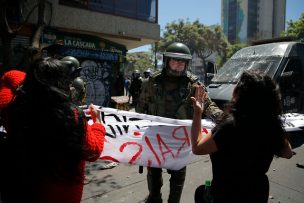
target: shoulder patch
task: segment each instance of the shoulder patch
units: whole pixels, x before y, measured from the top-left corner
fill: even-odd
[[[162,71],[157,71],[153,73],[150,77],[150,81],[153,83],[160,83],[162,80]]]
[[[150,77],[154,78],[159,77],[162,73],[162,71],[157,71],[153,73]]]
[[[188,70],[187,72],[187,77],[191,82],[192,83],[198,82],[198,77],[190,72]]]

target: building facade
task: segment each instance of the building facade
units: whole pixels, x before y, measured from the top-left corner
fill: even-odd
[[[158,23],[158,0],[55,0],[45,1],[45,5],[44,19],[46,26],[43,31],[40,45],[44,55],[48,56],[52,56],[60,58],[69,55],[76,57],[81,62],[82,70],[81,75],[87,83],[87,104],[93,103],[97,105],[106,106],[110,105],[111,96],[123,95],[123,72],[125,61],[125,57],[128,50],[158,41],[160,37],[160,26]],[[12,42],[13,51],[20,51],[22,47],[25,47],[30,45],[38,18],[38,9],[37,0],[29,0],[25,1],[17,1],[17,5],[13,5],[15,13],[10,19],[11,22],[17,24],[24,24],[23,29],[20,30]],[[16,64],[18,64],[21,57],[14,58]],[[14,57],[18,54],[14,52]]]
[[[275,37],[279,37],[281,32],[285,30],[286,8],[286,0],[269,0],[265,1],[259,0],[222,0],[221,23],[225,34],[227,38],[230,43],[247,43],[252,41],[257,40],[267,39]]]

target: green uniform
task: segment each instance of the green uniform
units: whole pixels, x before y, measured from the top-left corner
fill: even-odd
[[[164,72],[156,72],[147,80],[142,83],[142,90],[140,95],[138,104],[136,108],[136,112],[165,117],[179,119],[192,119],[192,115],[193,111],[192,106],[192,102],[190,98],[194,93],[195,89],[194,86],[199,83],[198,78],[189,72],[187,72],[187,75],[183,77],[171,77],[165,76]],[[218,118],[218,116],[222,114],[222,110],[218,108],[216,104],[207,96],[204,102],[204,108],[203,117],[211,118],[213,120]]]
[[[153,115],[177,119],[192,119],[192,115],[193,111],[192,104],[190,97],[194,94],[195,86],[199,83],[197,77],[188,72],[183,76],[179,77],[171,77],[166,75],[165,70],[154,73],[149,79],[144,81],[142,85],[142,89],[136,109],[137,112]],[[147,202],[155,203],[162,202],[161,194],[162,180],[162,168],[152,168],[148,167],[148,172],[147,176],[148,184],[148,188],[150,193],[148,197]],[[168,170],[168,172],[171,176],[170,181],[170,193],[168,203],[177,203],[180,201],[186,173],[186,167],[179,170]],[[215,119],[223,113],[208,96],[204,101],[205,109],[202,115],[214,119]]]

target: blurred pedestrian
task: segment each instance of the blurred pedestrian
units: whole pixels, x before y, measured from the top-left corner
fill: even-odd
[[[130,96],[130,92],[128,91],[130,91],[130,87],[131,81],[129,77],[126,77],[124,82],[125,92],[125,96]]]
[[[144,77],[144,79],[146,79],[150,77],[152,73],[150,68],[146,69],[143,73]]]
[[[82,196],[84,180],[85,161],[94,161],[98,159],[103,149],[104,142],[105,128],[101,123],[97,109],[92,105],[90,105],[90,113],[93,121],[93,125],[88,125],[83,112],[79,109],[77,105],[73,104],[70,97],[70,86],[75,74],[75,70],[71,64],[50,58],[46,58],[37,61],[33,64],[28,71],[24,82],[21,88],[16,92],[16,96],[7,107],[7,122],[5,126],[8,134],[8,146],[6,159],[3,165],[5,172],[4,188],[5,190],[2,195],[4,202],[13,203],[21,202],[42,203],[80,203]]]
[[[138,102],[139,97],[141,89],[142,81],[142,77],[141,79],[139,70],[134,70],[134,72],[132,74],[132,78],[130,86],[130,94],[132,98],[132,102],[131,105],[135,107],[136,107],[136,106]]]
[[[205,107],[203,100],[207,95],[202,86],[196,89],[195,97],[192,98],[194,109],[193,122],[191,132],[192,153],[199,155],[210,154],[212,165],[213,178],[211,188],[211,193],[213,197],[214,203],[231,202],[238,203],[243,202],[254,203],[258,203],[268,202],[269,188],[269,182],[266,174],[273,159],[274,155],[285,158],[292,158],[292,152],[291,147],[279,117],[282,112],[280,96],[278,87],[270,77],[252,72],[244,72],[241,77],[234,90],[230,105],[226,110],[226,114],[221,122],[206,136],[202,138],[201,133],[201,115]],[[197,196],[200,193],[196,192]]]

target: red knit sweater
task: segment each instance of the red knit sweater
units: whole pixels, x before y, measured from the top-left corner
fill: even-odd
[[[55,182],[51,180],[44,180],[41,189],[37,195],[39,195],[39,199],[38,203],[80,203],[81,201],[83,191],[84,179],[83,179],[81,184],[69,183],[58,183],[58,181]],[[95,161],[99,158],[101,153],[103,149],[104,143],[105,129],[103,125],[95,122],[92,126],[87,125],[87,133],[85,143],[86,147],[85,148],[87,151],[84,153],[88,156],[79,163],[79,169],[84,176],[85,170],[85,161]]]

